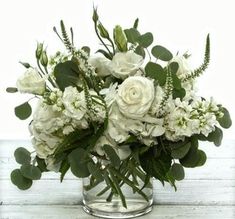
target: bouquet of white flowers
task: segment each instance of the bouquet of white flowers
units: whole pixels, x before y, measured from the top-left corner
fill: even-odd
[[[49,171],[61,172],[61,183],[69,168],[76,177],[89,179],[89,183],[83,188],[87,191],[91,190],[100,184],[105,182],[105,188],[97,196],[104,195],[109,191],[107,202],[112,202],[113,195],[119,198],[123,206],[127,209],[126,195],[121,186],[125,185],[130,187],[132,191],[147,201],[148,197],[144,191],[146,187],[151,187],[151,178],[169,183],[176,188],[175,181],[184,179],[184,168],[202,166],[206,161],[206,154],[199,148],[198,141],[212,141],[217,147],[221,144],[223,133],[221,128],[229,128],[232,124],[228,110],[221,105],[216,103],[213,98],[208,100],[202,97],[198,96],[195,88],[196,78],[202,74],[208,66],[210,57],[210,39],[207,35],[204,61],[201,66],[194,70],[190,68],[187,62],[188,54],[173,56],[171,52],[162,46],[158,45],[153,46],[150,53],[148,49],[153,42],[153,35],[149,32],[142,34],[138,31],[138,18],[132,28],[123,30],[121,26],[115,26],[112,38],[100,20],[94,8],[93,19],[96,33],[104,48],[97,51],[95,55],[91,54],[89,47],[84,46],[78,49],[74,46],[74,40],[72,27],[70,38],[62,20],[60,24],[61,34],[54,28],[55,32],[67,48],[68,53],[58,52],[49,59],[44,44],[38,43],[36,53],[37,68],[27,63],[21,63],[28,69],[17,81],[16,88],[7,88],[8,92],[30,93],[39,99],[31,121],[29,127],[35,152],[30,153],[27,149],[21,147],[16,150],[14,156],[21,167],[11,172],[11,180],[20,189],[24,190],[31,187],[33,180],[40,180],[42,172]],[[28,101],[15,108],[15,113],[18,118],[23,120],[29,117],[33,111]]]

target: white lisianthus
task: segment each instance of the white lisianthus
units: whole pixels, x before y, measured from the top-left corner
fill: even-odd
[[[141,76],[133,76],[128,78],[119,86],[118,90],[118,94],[116,99],[119,109],[126,117],[133,118],[140,118],[144,116],[149,110],[151,106],[155,96],[155,91],[153,81]]]
[[[180,56],[178,55],[172,58],[174,59],[171,60],[171,64],[173,62],[177,62],[179,66],[177,73],[176,73],[177,75],[180,79],[184,79],[187,75],[191,74],[191,70],[188,63],[187,59],[183,56]]]
[[[111,74],[111,69],[110,65],[111,61],[108,59],[104,57],[95,56],[91,56],[90,58],[89,56],[88,63],[91,64],[96,70],[96,72],[98,76],[103,77],[107,76]]]
[[[19,77],[16,83],[17,88],[20,92],[24,93],[28,93],[42,95],[45,91],[46,86],[45,79],[41,78],[37,70],[38,69],[30,68],[23,74],[23,75]]]
[[[128,76],[132,76],[135,75],[143,63],[143,57],[137,54],[132,51],[129,51],[125,53],[116,53],[112,60],[110,64],[110,68],[111,66],[113,76],[118,77],[116,78],[124,79],[128,77]]]
[[[70,87],[66,87],[63,94],[62,101],[65,108],[63,113],[68,117],[77,120],[79,120],[83,119],[85,115],[87,110],[86,108],[86,104],[84,92],[85,91],[79,92],[78,91],[75,87],[69,86]]]

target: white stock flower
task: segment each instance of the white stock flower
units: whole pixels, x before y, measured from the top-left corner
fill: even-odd
[[[132,76],[136,74],[136,73],[143,63],[143,57],[137,54],[132,51],[129,51],[124,53],[116,53],[112,60],[110,65],[112,70],[112,74],[116,77],[122,79],[124,79],[128,77],[128,76]]]
[[[70,87],[66,87],[63,94],[62,101],[65,108],[64,112],[63,113],[68,117],[79,121],[83,119],[85,115],[87,110],[86,108],[86,104],[84,92],[85,91],[79,92],[78,91],[75,87],[69,86]]]
[[[46,84],[44,79],[40,77],[39,73],[38,73],[37,69],[31,68],[29,68],[23,75],[19,77],[16,83],[17,88],[20,92],[25,93],[37,94],[41,95],[45,92]]]
[[[88,63],[92,65],[96,70],[97,75],[103,77],[107,76],[111,74],[111,69],[110,65],[111,61],[108,59],[104,57],[96,56],[91,56],[90,58],[89,56]]]
[[[119,86],[118,90],[118,94],[116,99],[119,109],[126,117],[133,118],[140,118],[144,116],[149,110],[151,106],[155,96],[155,91],[153,81],[150,80],[144,77],[138,76],[133,76],[128,78]]]
[[[176,73],[179,78],[182,79],[186,77],[187,75],[191,74],[191,70],[188,63],[187,59],[183,56],[180,56],[178,55],[174,57],[173,58],[171,61],[172,62],[177,62],[179,66],[177,73]]]

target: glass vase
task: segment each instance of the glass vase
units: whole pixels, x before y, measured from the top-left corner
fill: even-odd
[[[144,182],[137,177],[134,180],[138,189],[142,191],[145,195],[145,198],[137,192],[132,190],[133,188],[124,183],[120,186],[126,202],[126,207],[124,207],[120,197],[121,196],[113,194],[111,189],[108,190],[106,182],[104,181],[95,186],[90,189],[91,181],[90,177],[83,179],[83,210],[87,213],[91,215],[103,218],[132,218],[143,215],[148,213],[152,210],[153,198],[153,194],[152,179],[150,179],[148,185],[143,188]],[[129,177],[130,180],[133,181],[133,178]]]

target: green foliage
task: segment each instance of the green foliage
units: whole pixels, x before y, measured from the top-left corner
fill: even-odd
[[[170,173],[174,178],[175,179],[178,181],[183,180],[185,176],[184,169],[182,165],[177,163],[175,163],[171,166],[170,171]]]
[[[169,155],[162,151],[160,154],[160,156],[156,157],[155,158],[154,153],[152,150],[148,150],[147,152],[141,155],[140,156],[140,162],[141,166],[146,173],[151,176],[154,177],[164,183],[164,181],[169,181],[167,174],[171,166],[171,158]]]
[[[200,76],[208,67],[210,60],[210,38],[208,33],[206,41],[205,55],[204,56],[204,61],[201,65],[201,66],[194,70],[191,74],[186,77],[185,77],[183,81],[187,81],[188,80],[193,79]]]
[[[207,140],[214,143],[216,146],[220,146],[222,142],[223,136],[223,132],[220,128],[216,127],[214,128],[216,129],[207,136]]]
[[[145,65],[145,70],[146,76],[147,76],[153,79],[161,86],[163,86],[166,82],[166,74],[163,68],[158,64],[152,62],[148,62],[146,66]]]
[[[39,168],[29,164],[23,164],[20,169],[22,175],[26,178],[33,180],[39,180],[41,177],[41,172]]]
[[[106,154],[114,167],[119,167],[121,162],[120,159],[113,148],[112,147],[108,145],[104,145],[103,148]]]
[[[207,158],[205,154],[202,150],[198,150],[198,141],[196,137],[192,137],[191,140],[191,146],[187,154],[183,158],[179,160],[182,166],[192,168],[204,165],[204,162],[205,164]]]
[[[26,190],[30,188],[32,185],[32,180],[31,180],[27,178],[22,175],[20,169],[16,169],[12,171],[11,175],[11,179],[12,183],[18,187],[18,188],[22,190]]]
[[[139,31],[135,28],[131,28],[129,29],[125,29],[124,31],[128,42],[134,44],[137,42],[140,36],[140,35]]]
[[[102,49],[100,49],[96,51],[96,53],[100,53],[104,55],[107,59],[112,60],[112,56],[106,51]]]
[[[140,46],[144,47],[145,48],[149,47],[153,42],[153,37],[152,33],[148,32],[144,34],[139,36],[137,40]]]
[[[103,177],[102,172],[99,165],[98,164],[97,162],[96,164],[93,162],[89,162],[87,165],[88,169],[91,174],[96,180],[100,182],[104,180]]]
[[[69,52],[70,51],[71,53],[75,52],[72,50],[74,50],[73,46],[68,36],[65,26],[63,21],[61,19],[60,24],[62,36],[63,41],[65,45]]]
[[[65,175],[69,169],[70,167],[70,163],[69,165],[68,159],[64,159],[62,163],[61,162],[60,170],[59,170],[61,174],[60,179],[61,183],[63,180]]]
[[[101,22],[97,25],[97,26],[99,30],[100,36],[106,39],[107,39],[111,38],[109,36],[109,34],[107,30],[103,25]]]
[[[163,61],[170,61],[173,57],[172,53],[167,49],[159,45],[157,45],[153,47],[151,51],[153,56],[158,59],[162,60]]]
[[[78,148],[74,150],[68,155],[68,161],[71,167],[71,172],[77,177],[81,178],[88,177],[90,174],[89,170],[87,166],[87,164],[90,160],[89,156],[88,158],[88,154],[84,149],[80,148]]]
[[[173,99],[180,98],[181,100],[185,97],[186,93],[186,90],[183,88],[179,89],[175,89],[174,87],[173,92]]]
[[[121,26],[117,25],[114,29],[113,34],[114,41],[117,47],[120,52],[126,52],[128,50],[127,45],[127,38],[124,31],[123,31]]]
[[[8,87],[7,89],[6,87],[6,92],[10,93],[14,93],[18,92],[18,89],[14,87]]]
[[[14,153],[15,159],[17,163],[22,164],[28,164],[32,161],[31,160],[30,152],[26,149],[22,147],[18,148],[17,148]]]
[[[145,51],[143,47],[139,46],[137,46],[134,52],[139,55],[143,57],[144,59],[145,57]]]
[[[24,103],[16,107],[15,108],[15,114],[19,119],[24,120],[28,118],[31,114],[32,113],[32,109],[29,103],[27,102]]]
[[[24,67],[28,69],[29,68],[32,66],[28,63],[19,61],[21,62],[18,62],[24,66]]]
[[[179,147],[176,147],[172,148],[171,155],[174,159],[182,159],[188,152],[191,146],[191,142],[186,142],[188,143],[183,142],[183,144],[178,146]]]
[[[40,158],[37,156],[36,155],[36,159],[35,157],[37,163],[37,167],[39,168],[41,172],[47,172],[48,171],[46,165],[45,160]]]
[[[139,21],[138,17],[134,22],[133,28],[136,29],[138,28]]]
[[[231,127],[232,123],[232,122],[229,112],[226,108],[222,107],[221,110],[223,114],[224,114],[222,118],[218,118],[218,123],[219,121],[220,126],[227,129]]]
[[[77,64],[72,61],[67,61],[65,62],[57,64],[54,70],[54,74],[56,81],[57,84],[62,91],[64,91],[65,88],[69,86],[75,86],[77,83],[79,79],[79,70]]]

